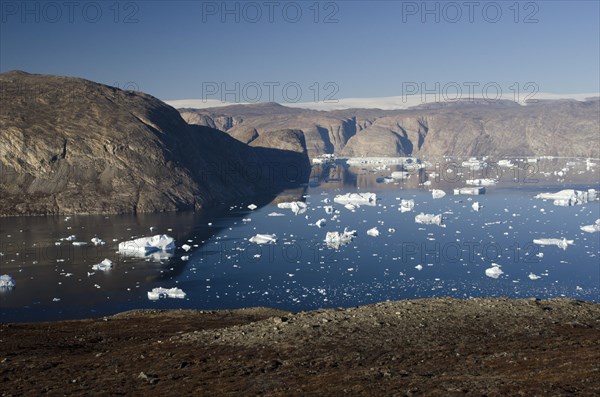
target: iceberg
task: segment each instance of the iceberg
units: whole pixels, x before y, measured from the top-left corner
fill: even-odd
[[[560,239],[556,238],[545,238],[541,239],[534,239],[532,243],[544,246],[549,245],[555,245],[560,248],[564,250],[569,246],[567,245],[572,245],[574,241],[572,240],[568,240],[564,238]]]
[[[377,228],[378,227],[373,227],[367,231],[367,234],[370,236],[375,237],[379,236],[379,232]]]
[[[485,193],[485,188],[483,187],[465,187],[461,188],[458,188],[454,189],[454,195],[480,195]]]
[[[315,221],[315,226],[320,227],[318,228],[323,228],[321,227],[325,226],[326,220],[324,219],[319,219],[316,223]]]
[[[600,219],[598,219],[594,224],[590,225],[581,226],[580,229],[585,232],[591,233],[600,232]]]
[[[482,207],[482,205],[478,202],[474,202],[472,205],[472,209],[475,211],[480,211],[480,210]]]
[[[277,204],[278,208],[285,209],[291,209],[294,214],[297,215],[306,212],[307,208],[307,204],[303,202],[299,201],[295,201],[291,202],[285,202],[279,203]]]
[[[541,277],[533,273],[530,273],[528,276],[529,279],[532,280],[537,280],[541,278]]]
[[[323,207],[327,215],[328,214],[333,214],[334,210],[333,206],[325,206]]]
[[[255,210],[257,207],[258,209],[257,205],[253,204],[251,204],[246,207],[251,210]]]
[[[157,235],[150,237],[144,237],[129,241],[121,242],[118,247],[119,253],[127,256],[144,257],[159,252],[169,252],[175,250],[175,242],[172,237],[162,234],[164,235]]]
[[[10,289],[15,287],[16,283],[14,279],[9,275],[5,274],[0,276],[0,288],[5,288]]]
[[[331,248],[338,249],[342,246],[347,244],[351,242],[355,236],[356,232],[355,230],[348,231],[346,227],[342,233],[335,231],[331,232],[327,232],[325,240],[327,246]]]
[[[509,160],[503,159],[498,161],[498,165],[502,167],[511,167],[516,166],[511,162],[513,161]]]
[[[334,202],[338,203],[343,205],[350,204],[357,206],[363,205],[376,206],[376,193],[348,193],[341,195],[335,195]]]
[[[494,279],[498,279],[504,272],[499,268],[501,267],[497,264],[493,263],[492,267],[485,269],[485,274],[486,276]]]
[[[410,173],[406,171],[396,171],[391,173],[391,178],[394,179],[401,179],[399,180],[407,179],[410,177]]]
[[[277,239],[276,240],[276,235],[266,234],[257,234],[249,239],[250,242],[257,244],[271,244],[276,243]]]
[[[590,201],[596,201],[598,198],[598,192],[593,189],[589,189],[587,192],[578,190],[570,189],[566,189],[553,193],[539,193],[535,198],[547,200],[553,200],[553,204],[559,206],[569,206],[578,205],[586,203]]]
[[[104,241],[99,238],[95,237],[91,239],[91,242],[96,246],[100,245],[104,245],[105,243]]]
[[[413,210],[414,206],[414,200],[412,199],[402,199],[400,203],[399,211],[404,212],[402,213],[407,212]]]
[[[191,246],[187,244],[183,244],[181,247],[183,250],[187,252],[188,251],[191,249]]]
[[[177,298],[181,299],[185,298],[186,294],[184,291],[178,288],[172,288],[168,289],[160,287],[151,289],[148,293],[148,299],[153,300],[157,300],[161,298]]]
[[[466,180],[466,184],[468,185],[477,186],[492,186],[496,185],[498,181],[495,179],[488,178],[484,178],[482,179],[472,179]]]
[[[112,269],[112,261],[108,259],[104,259],[101,263],[93,265],[92,268],[92,270],[99,271],[108,271]]]
[[[268,214],[268,216],[273,217],[286,216],[282,213],[274,212],[272,212]]]
[[[438,199],[443,197],[447,194],[442,190],[438,189],[434,189],[430,192],[432,192],[432,195],[433,199]]]
[[[434,215],[421,213],[415,216],[415,222],[421,224],[432,224],[437,225],[441,227],[446,227],[443,223],[443,221],[442,214]]]

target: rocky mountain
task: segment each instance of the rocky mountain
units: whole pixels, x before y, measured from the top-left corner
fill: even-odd
[[[34,214],[111,213],[168,211],[195,208],[275,190],[303,178],[309,163],[302,135],[296,132],[278,132],[271,137],[263,136],[251,147],[214,128],[192,125],[185,122],[177,111],[154,97],[138,92],[125,91],[77,78],[28,74],[23,72],[0,73],[0,215]],[[301,172],[292,179],[283,179],[283,174],[273,172],[291,165]]]
[[[179,109],[184,119],[190,123],[215,127],[244,142],[250,142],[271,131],[286,129],[303,131],[309,156],[313,157],[326,153],[334,153],[340,156],[396,156],[413,155],[418,157],[463,156],[493,155],[498,156],[539,156],[543,155],[564,156],[600,157],[600,100],[595,98],[585,101],[563,100],[531,102],[524,106],[511,101],[463,101],[448,103],[427,104],[404,110],[354,109],[330,111],[319,111],[286,107],[276,104],[239,105],[205,109]]]

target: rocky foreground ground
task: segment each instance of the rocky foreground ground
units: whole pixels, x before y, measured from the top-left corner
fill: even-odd
[[[141,395],[328,396],[353,395],[386,396],[422,395],[455,396],[467,395],[508,396],[565,395],[600,396],[600,304],[564,299],[542,300],[477,299],[471,300],[425,299],[384,303],[356,308],[321,310],[294,314],[262,308],[227,311],[134,311],[101,319],[27,324],[1,324],[0,329],[0,395]]]

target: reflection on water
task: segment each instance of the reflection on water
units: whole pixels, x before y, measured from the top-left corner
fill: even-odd
[[[251,201],[195,212],[109,216],[29,217],[2,218],[0,230],[1,274],[9,274],[16,280],[16,289],[0,289],[0,312],[2,321],[31,321],[100,316],[134,308],[164,308],[175,307],[205,309],[231,308],[263,305],[298,311],[320,307],[351,306],[384,300],[437,296],[469,297],[474,296],[564,296],[598,300],[600,233],[588,233],[580,227],[594,224],[600,217],[600,204],[596,201],[570,207],[555,206],[552,202],[534,198],[536,194],[571,188],[584,191],[599,187],[599,167],[582,160],[552,159],[533,162],[511,160],[518,167],[510,168],[492,166],[478,170],[462,167],[462,161],[430,161],[428,168],[408,169],[398,166],[350,166],[342,163],[314,166],[309,184],[283,193],[271,202],[271,198],[253,199],[258,209],[248,210]],[[177,240],[173,256],[160,254],[155,257],[135,258],[117,254],[119,242],[165,233]],[[351,209],[333,201],[336,194],[373,192],[377,194],[376,206],[361,205]],[[477,196],[453,195],[453,189],[467,186],[466,179],[499,179],[498,185],[486,186],[485,194]],[[146,293],[157,287],[182,288],[187,298],[149,301]],[[420,212],[442,217],[445,228],[414,222]],[[356,231],[356,236],[341,244],[325,243],[329,231],[342,237],[344,229]],[[573,239],[568,248],[536,245],[534,239]],[[307,210],[302,214],[279,208],[276,204],[296,201],[307,202]],[[257,245],[248,241],[257,234],[277,235],[277,244]],[[108,259],[114,264],[109,271],[93,271],[92,266]],[[496,280],[485,275],[494,263],[502,273]],[[409,172],[408,179],[388,179],[399,170]],[[430,189],[443,189],[447,196],[434,200]],[[375,238],[366,233],[375,226],[380,234]],[[106,243],[96,246],[90,242],[96,236]],[[321,228],[315,225],[321,219],[325,219]],[[185,243],[192,248],[187,251],[181,248]],[[268,216],[276,211],[284,216]],[[73,234],[76,240],[65,240]]]

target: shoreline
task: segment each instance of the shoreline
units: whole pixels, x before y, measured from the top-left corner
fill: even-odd
[[[38,323],[0,324],[0,395],[25,395],[42,393],[93,394],[128,394],[185,393],[197,395],[342,395],[503,395],[510,394],[597,395],[600,391],[600,303],[561,298],[541,300],[537,299],[481,298],[462,300],[447,298],[426,298],[380,303],[343,309],[325,309],[296,313],[266,308],[213,311],[174,310],[133,310],[102,318]]]

